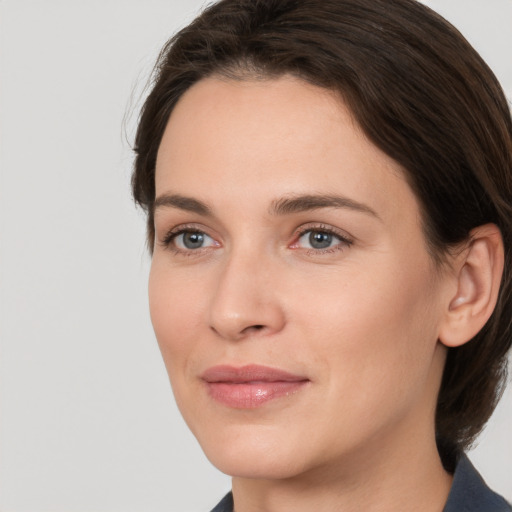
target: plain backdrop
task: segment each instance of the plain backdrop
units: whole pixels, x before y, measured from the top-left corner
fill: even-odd
[[[144,219],[131,202],[129,184],[132,161],[130,143],[147,77],[160,47],[176,29],[189,22],[204,2],[197,0],[6,0],[0,1],[0,384],[0,512],[197,512],[209,510],[230,487],[229,479],[210,466],[177,412],[151,328],[146,297],[146,284],[149,260],[144,243]],[[512,0],[432,0],[428,3],[459,27],[495,71],[512,99]],[[471,457],[490,485],[512,501],[512,393],[508,391]]]

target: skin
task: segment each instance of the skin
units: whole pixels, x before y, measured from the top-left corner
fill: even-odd
[[[151,318],[179,408],[209,459],[223,472],[232,475],[236,511],[380,511],[397,510],[442,511],[452,479],[443,469],[434,442],[434,410],[445,358],[445,347],[437,341],[447,328],[446,312],[459,287],[453,273],[435,267],[427,250],[417,201],[397,164],[367,140],[342,102],[332,93],[290,77],[261,81],[231,81],[213,77],[197,83],[182,96],[171,116],[159,149],[156,170],[156,236],[149,285]],[[234,409],[211,399],[201,375],[208,368],[221,364],[236,366],[261,364],[306,377],[308,381],[298,392],[272,400],[255,409]],[[276,211],[276,204],[305,195],[344,197],[347,204],[306,209],[299,201],[291,211]],[[204,233],[204,245],[196,249],[186,248],[180,228]],[[312,248],[308,234],[333,232],[328,249]],[[175,200],[177,195],[199,201],[207,210],[193,201]]]

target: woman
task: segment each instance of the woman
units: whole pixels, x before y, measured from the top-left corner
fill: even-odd
[[[415,0],[224,0],[210,7],[164,47],[158,62],[155,84],[144,106],[137,134],[133,190],[135,199],[147,212],[148,240],[152,258],[149,292],[153,325],[180,410],[213,465],[233,477],[233,490],[214,510],[244,512],[253,511],[512,510],[508,504],[486,487],[464,454],[490,417],[502,390],[511,340],[512,126],[508,105],[493,73],[459,33],[443,19]]]

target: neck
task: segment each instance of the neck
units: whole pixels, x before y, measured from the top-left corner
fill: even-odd
[[[312,469],[295,477],[279,480],[249,479],[233,478],[233,491],[235,503],[235,512],[300,512],[304,511],[327,512],[337,511],[344,512],[383,512],[401,510],[421,512],[438,512],[442,511],[450,490],[452,477],[444,470],[434,442],[430,447],[415,447],[393,456],[386,450],[375,451],[365,450],[365,457],[350,461],[350,457],[336,465]]]

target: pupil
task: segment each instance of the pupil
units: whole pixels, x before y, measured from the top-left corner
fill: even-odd
[[[312,232],[309,237],[310,244],[313,248],[320,249],[326,248],[330,246],[332,241],[332,235],[327,233],[317,232]]]
[[[183,242],[186,248],[191,249],[195,249],[201,247],[204,241],[204,234],[197,232],[192,232],[190,233],[185,233],[183,236]]]

